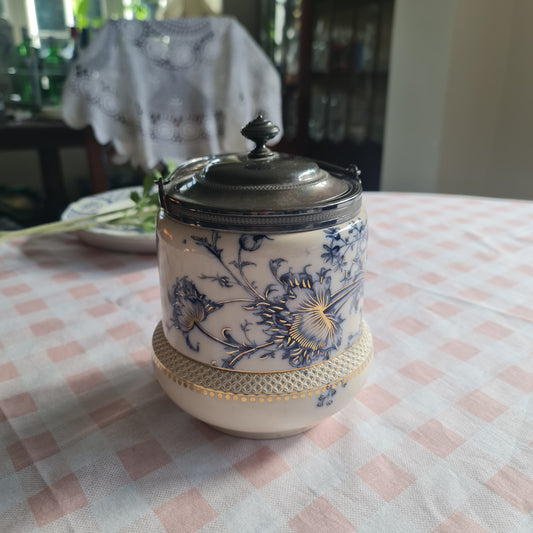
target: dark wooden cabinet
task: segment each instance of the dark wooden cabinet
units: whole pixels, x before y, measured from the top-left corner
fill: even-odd
[[[261,17],[262,23],[260,39],[262,45],[280,71],[283,81],[284,138],[277,149],[303,155],[341,165],[356,163],[362,170],[364,187],[368,190],[379,189],[394,0],[263,0]]]

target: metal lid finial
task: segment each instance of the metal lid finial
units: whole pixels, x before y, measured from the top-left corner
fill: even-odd
[[[248,139],[252,140],[256,144],[255,148],[247,155],[251,159],[256,159],[274,156],[272,151],[266,147],[266,143],[277,135],[280,131],[278,127],[269,120],[265,120],[260,113],[256,118],[241,129],[241,134]]]

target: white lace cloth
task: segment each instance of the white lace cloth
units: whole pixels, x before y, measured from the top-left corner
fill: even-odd
[[[281,85],[278,73],[263,51],[235,19],[224,17],[206,17],[156,21],[107,21],[70,71],[62,98],[63,119],[72,128],[92,127],[99,144],[112,143],[117,153],[129,159],[133,165],[151,168],[170,157],[178,162],[196,156],[247,150],[250,144],[240,135],[240,129],[260,113],[281,127]]]

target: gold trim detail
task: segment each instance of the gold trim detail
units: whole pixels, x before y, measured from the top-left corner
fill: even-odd
[[[356,342],[342,354],[330,360],[308,367],[281,372],[241,372],[237,373],[218,368],[211,367],[188,358],[170,346],[164,334],[161,321],[154,331],[152,342],[152,352],[154,365],[170,380],[203,396],[243,402],[278,402],[317,396],[339,386],[345,386],[347,382],[360,373],[368,366],[372,358],[373,350],[372,336],[366,323],[362,321],[360,334]]]
[[[252,371],[248,370],[243,370],[232,368],[225,368],[221,370],[228,372],[250,374],[250,373],[257,374],[266,374],[270,375],[278,373],[289,372],[295,372],[294,368],[275,370],[256,370]],[[165,341],[168,345],[169,349],[173,350],[181,356],[196,364],[200,364],[212,369],[220,370],[221,368],[213,364],[210,364],[202,361],[198,361],[180,352],[173,347],[165,336]],[[322,365],[324,361],[320,362],[314,363],[300,368],[296,370],[310,369],[315,366]],[[330,358],[328,361],[331,361],[346,354],[352,347],[352,345],[344,352],[342,352]],[[359,341],[362,329],[360,329],[358,339]],[[361,328],[364,321],[361,319]],[[164,330],[163,335],[164,337]]]

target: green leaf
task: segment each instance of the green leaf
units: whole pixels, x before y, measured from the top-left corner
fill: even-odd
[[[136,191],[132,191],[130,195],[131,200],[137,203],[139,202],[141,198],[138,192]]]
[[[144,20],[148,18],[149,12],[147,7],[143,5],[139,5],[137,6],[131,5],[134,16],[137,20]]]
[[[76,25],[80,30],[89,26],[89,19],[88,14],[89,4],[89,0],[72,0],[72,7],[73,13],[75,20]]]
[[[72,0],[72,5],[73,13],[75,17],[86,16],[88,11],[89,5],[89,0]]]
[[[155,230],[155,221],[151,220],[142,222],[142,227],[145,232],[154,232]]]
[[[144,179],[143,182],[143,195],[144,197],[148,197],[151,190],[154,184],[154,179],[152,175],[151,174],[147,174]]]
[[[179,163],[170,158],[167,158],[165,162],[169,173],[173,172],[179,165]]]

